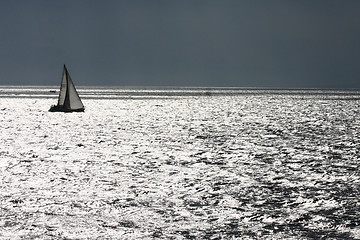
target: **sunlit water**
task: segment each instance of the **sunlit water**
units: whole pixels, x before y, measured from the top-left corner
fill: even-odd
[[[86,88],[79,91],[86,109],[85,113],[52,113],[47,111],[51,105],[56,103],[56,93],[48,92],[57,88],[26,88],[2,87],[0,94],[0,239],[320,239],[360,239],[360,173],[359,169],[360,147],[360,91],[224,89],[146,89]]]

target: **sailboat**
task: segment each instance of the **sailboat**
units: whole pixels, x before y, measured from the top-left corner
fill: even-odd
[[[48,110],[51,112],[84,112],[85,109],[83,104],[77,92],[65,65],[64,63],[64,65],[60,90],[58,101],[58,105],[52,105],[50,109]]]

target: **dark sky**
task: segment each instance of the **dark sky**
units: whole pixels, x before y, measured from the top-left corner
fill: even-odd
[[[360,88],[360,0],[354,0],[113,0],[15,0],[0,0],[0,85],[57,85],[60,81],[63,63],[65,63],[76,85],[165,86],[226,86],[249,87],[302,88]]]

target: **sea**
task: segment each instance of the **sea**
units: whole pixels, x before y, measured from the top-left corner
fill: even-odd
[[[0,91],[0,239],[233,239],[360,239],[360,89],[300,89],[140,87],[79,87],[78,92],[86,108],[84,113],[49,112],[50,105],[57,104],[58,86],[1,86]]]

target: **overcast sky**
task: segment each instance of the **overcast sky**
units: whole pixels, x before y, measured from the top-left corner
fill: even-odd
[[[113,0],[0,0],[0,85],[56,85],[60,83],[62,67],[65,62],[76,85],[165,86],[213,86],[307,88],[360,88],[360,0],[354,0]]]

